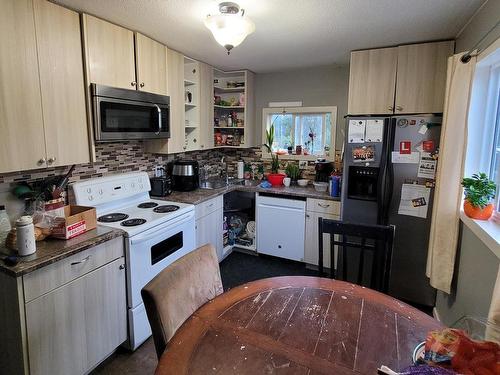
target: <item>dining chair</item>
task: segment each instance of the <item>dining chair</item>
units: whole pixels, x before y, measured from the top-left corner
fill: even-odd
[[[395,226],[370,225],[349,223],[334,220],[319,218],[319,256],[318,265],[320,276],[324,275],[323,256],[324,252],[323,245],[323,234],[330,234],[330,277],[351,282],[354,278],[356,284],[366,286],[384,293],[388,291]],[[335,245],[337,248],[337,269],[334,268]],[[364,273],[368,268],[371,274]]]
[[[158,358],[162,355],[169,341],[174,335],[177,330],[198,308],[222,293],[223,289],[217,257],[215,249],[212,245],[207,244],[185,255],[164,269],[159,274],[143,287],[141,293],[152,332],[156,351]]]

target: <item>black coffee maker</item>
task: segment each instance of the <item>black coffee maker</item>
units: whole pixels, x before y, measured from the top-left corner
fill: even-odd
[[[333,164],[325,159],[317,159],[315,162],[315,181],[318,182],[329,182],[329,180],[330,176],[334,169]]]

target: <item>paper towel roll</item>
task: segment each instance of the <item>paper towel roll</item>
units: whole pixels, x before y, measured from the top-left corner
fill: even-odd
[[[242,161],[238,161],[237,166],[237,178],[239,179],[243,179],[244,177],[244,162]]]

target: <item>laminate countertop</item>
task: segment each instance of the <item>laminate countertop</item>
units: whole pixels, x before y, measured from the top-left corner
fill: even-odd
[[[0,260],[0,272],[3,272],[13,277],[21,276],[36,270],[65,258],[123,235],[124,231],[107,228],[99,225],[98,227],[83,234],[68,240],[52,239],[49,238],[36,243],[37,249],[34,254],[24,257],[19,257],[20,261],[14,266],[8,266],[2,259],[9,255],[16,255],[15,251],[6,248],[4,238],[0,242]]]
[[[241,191],[265,193],[280,195],[297,196],[307,198],[323,199],[325,200],[340,201],[340,197],[331,197],[328,192],[318,192],[311,186],[305,187],[293,186],[287,187],[283,186],[267,188],[263,188],[259,186],[247,185],[229,185],[229,186],[217,189],[198,189],[188,192],[182,192],[174,191],[172,194],[165,197],[155,197],[155,199],[184,203],[193,204],[195,205],[227,193],[234,191]]]

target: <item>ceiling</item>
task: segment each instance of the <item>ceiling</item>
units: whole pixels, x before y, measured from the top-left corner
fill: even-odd
[[[223,69],[235,69],[246,68],[258,73],[305,67],[334,64],[343,65],[348,64],[349,50],[386,46],[423,41],[454,38],[485,0],[262,0],[240,0],[239,3],[256,25],[256,31],[252,34],[228,56],[223,47],[217,44],[203,22],[206,15],[216,13],[218,1],[209,0],[53,0],[74,9],[89,13],[131,29],[139,31],[189,56]]]

